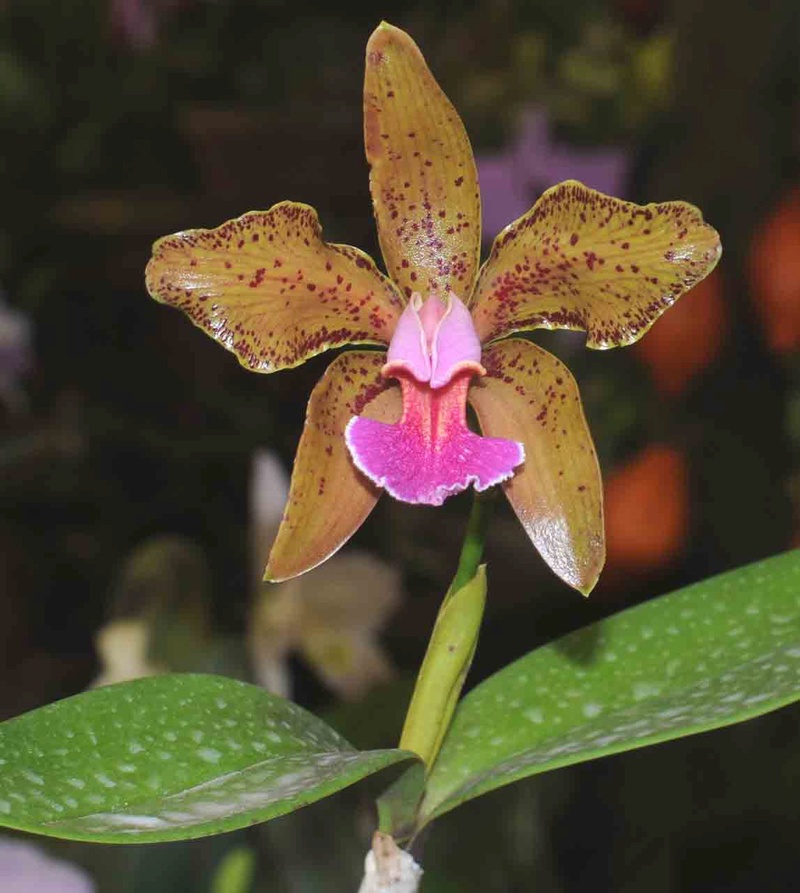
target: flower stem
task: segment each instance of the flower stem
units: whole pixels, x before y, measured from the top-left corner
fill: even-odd
[[[486,534],[489,520],[494,502],[495,493],[494,488],[484,492],[475,492],[460,555],[458,567],[449,591],[451,593],[461,588],[475,576],[484,551]]]
[[[489,515],[490,497],[476,493],[466,531],[456,575],[442,603],[418,677],[406,717],[400,743],[401,748],[415,752],[424,762],[427,772],[431,770],[450,724],[467,673],[474,655],[483,614],[486,592],[485,567],[480,565]]]

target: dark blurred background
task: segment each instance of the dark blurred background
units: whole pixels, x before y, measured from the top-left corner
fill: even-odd
[[[289,197],[317,207],[328,239],[358,245],[378,257],[362,142],[361,102],[364,44],[382,17],[410,31],[464,119],[479,160],[487,242],[552,184],[568,177],[640,202],[685,199],[699,205],[721,234],[725,251],[719,270],[662,318],[640,344],[626,351],[585,352],[581,337],[543,333],[535,338],[568,362],[579,381],[605,474],[609,555],[605,576],[588,602],[551,577],[506,506],[498,507],[489,542],[490,604],[471,684],[544,641],[645,598],[797,545],[800,527],[800,9],[796,0],[485,0],[479,3],[280,3],[269,0],[0,0],[0,718],[82,690],[110,667],[98,654],[94,638],[114,620],[139,618],[150,632],[147,657],[154,669],[209,669],[254,677],[247,650],[260,593],[252,571],[254,455],[268,448],[288,470],[301,429],[306,399],[330,356],[271,377],[252,375],[176,312],[158,306],[144,292],[143,273],[153,239],[178,229],[207,226]],[[496,793],[441,820],[426,841],[427,890],[697,893],[792,890],[797,886],[800,714],[794,708],[743,726],[542,777]],[[302,657],[302,630],[277,649],[297,701],[337,721],[354,743],[392,746],[438,604],[455,567],[468,501],[458,496],[436,511],[383,501],[354,541],[396,569],[403,594],[381,635],[388,669],[377,686],[340,687]],[[242,845],[256,855],[255,891],[354,890],[372,821],[369,784],[263,828],[209,842],[133,849],[63,845],[55,850],[88,867],[101,891],[206,891],[212,867],[229,848]]]

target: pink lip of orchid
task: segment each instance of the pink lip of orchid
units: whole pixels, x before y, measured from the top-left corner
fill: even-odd
[[[313,208],[285,201],[264,212],[251,212],[212,230],[191,230],[158,240],[146,272],[147,287],[154,299],[177,307],[254,371],[271,372],[294,366],[325,350],[352,344],[383,345],[389,351],[349,350],[336,357],[312,392],[294,466],[288,502],[266,569],[266,579],[283,580],[312,569],[336,551],[361,526],[383,489],[402,501],[435,505],[472,484],[478,491],[499,483],[536,548],[554,572],[576,589],[589,593],[604,562],[602,491],[598,464],[574,379],[560,361],[530,341],[507,336],[541,327],[585,330],[589,348],[629,345],[643,335],[663,311],[714,268],[720,254],[719,237],[693,206],[677,201],[638,207],[568,181],[548,190],[531,210],[500,233],[480,270],[480,200],[474,158],[462,122],[430,72],[419,49],[405,32],[384,23],[372,34],[367,47],[364,98],[366,148],[374,210],[387,277],[358,249],[325,242]],[[474,409],[482,434],[471,431],[466,423],[467,402]]]

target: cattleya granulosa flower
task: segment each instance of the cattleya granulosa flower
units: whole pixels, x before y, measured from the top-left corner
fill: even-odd
[[[351,344],[385,346],[388,351],[354,350],[337,355],[311,394],[283,520],[268,560],[265,578],[279,581],[311,569],[335,552],[362,524],[384,488],[401,501],[434,505],[471,484],[480,490],[501,482],[516,514],[545,561],[565,582],[586,593],[594,586],[604,559],[602,492],[598,464],[574,379],[559,360],[528,340],[507,336],[541,327],[585,330],[589,347],[606,348],[634,343],[668,306],[712,269],[721,253],[718,236],[695,207],[679,201],[637,207],[569,181],[547,190],[531,210],[501,232],[480,269],[480,196],[472,151],[462,122],[430,72],[419,49],[406,33],[384,22],[374,32],[367,45],[364,94],[365,140],[374,210],[387,277],[359,249],[324,242],[316,211],[306,205],[284,201],[263,212],[250,212],[213,230],[191,230],[158,240],[147,270],[147,288],[155,299],[179,308],[253,371],[270,372],[295,366],[325,350]],[[466,404],[474,409],[482,436],[468,429]]]

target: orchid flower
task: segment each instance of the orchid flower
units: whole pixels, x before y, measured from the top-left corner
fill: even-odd
[[[11,411],[25,410],[27,400],[20,381],[33,368],[33,334],[31,321],[27,315],[8,304],[0,288],[0,402]]]
[[[305,576],[263,588],[254,602],[248,626],[248,644],[257,682],[267,689],[286,698],[293,695],[288,656],[298,653],[332,692],[345,701],[359,701],[372,689],[393,679],[395,674],[392,661],[380,642],[380,632],[402,599],[399,571],[369,553],[354,549],[345,550]]]
[[[102,668],[100,673],[91,684],[92,688],[156,675],[167,672],[167,667],[154,663],[150,657],[152,632],[146,620],[142,618],[112,620],[101,628],[95,636],[95,646]]]
[[[375,687],[392,679],[395,673],[391,660],[381,645],[379,634],[402,600],[400,572],[375,556],[362,551],[345,549],[322,566],[299,578],[265,587],[261,583],[265,553],[280,527],[282,512],[288,494],[289,478],[276,456],[265,450],[258,450],[253,457],[251,479],[251,516],[254,535],[252,545],[257,573],[256,593],[248,622],[248,644],[256,679],[263,687],[286,698],[291,696],[290,654],[299,653],[328,687],[344,700],[358,701]]]
[[[382,255],[389,275],[383,275],[369,257],[352,246],[325,243],[315,210],[304,204],[282,202],[265,211],[253,211],[212,230],[190,230],[158,240],[147,270],[147,287],[153,298],[179,308],[253,371],[270,372],[295,366],[324,350],[352,344],[384,347],[343,352],[335,358],[311,394],[283,520],[266,567],[266,579],[283,580],[307,571],[334,553],[360,527],[384,489],[402,501],[435,505],[472,484],[478,491],[499,483],[538,551],[557,575],[581,592],[591,591],[604,560],[601,480],[575,381],[561,361],[528,340],[507,336],[539,328],[584,329],[589,348],[606,348],[634,343],[668,306],[712,269],[721,253],[718,236],[695,207],[679,201],[637,207],[569,181],[547,190],[531,210],[501,232],[480,269],[480,201],[475,162],[463,124],[431,73],[419,49],[406,33],[384,22],[367,42],[364,96],[366,156],[371,167],[370,184]],[[466,420],[467,403],[474,409],[482,434],[473,433]]]
[[[572,146],[556,138],[546,108],[538,106],[529,106],[521,110],[515,139],[503,151],[478,155],[476,161],[483,194],[482,219],[485,239],[499,232],[511,217],[525,213],[532,199],[547,187],[567,178],[576,178],[596,189],[617,195],[625,190],[632,162],[626,150],[613,146],[592,148]]]
[[[80,867],[64,860],[53,857],[44,849],[25,840],[3,836],[0,840],[0,889],[6,893],[92,893],[97,889],[90,876]]]

